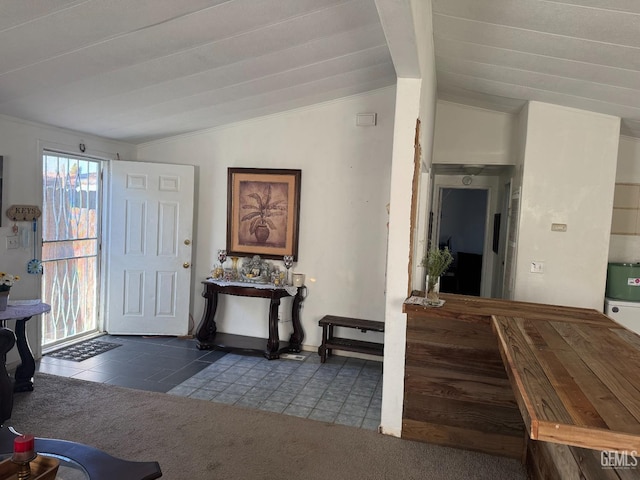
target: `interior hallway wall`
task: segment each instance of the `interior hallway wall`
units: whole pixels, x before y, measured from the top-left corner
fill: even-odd
[[[538,102],[529,103],[519,227],[515,291],[516,300],[599,309],[603,308],[617,157],[619,138],[620,118]],[[532,273],[529,268],[532,262],[544,262],[544,273]],[[567,225],[566,232],[552,231],[553,223]]]

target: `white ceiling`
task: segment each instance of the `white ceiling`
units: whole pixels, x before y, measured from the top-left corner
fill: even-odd
[[[215,126],[375,89],[395,84],[396,76],[374,0],[0,0],[0,114],[36,121],[135,143]]]
[[[395,84],[396,76],[413,76],[417,63],[411,28],[411,0],[0,0],[0,114],[26,119],[134,143],[199,130],[363,92]],[[640,0],[432,0],[438,98],[515,113],[529,98],[623,117],[623,133],[640,137]]]
[[[439,98],[504,111],[515,111],[523,105],[523,100],[536,100],[623,117],[621,130],[623,134],[640,137],[640,0],[432,0],[438,91]]]

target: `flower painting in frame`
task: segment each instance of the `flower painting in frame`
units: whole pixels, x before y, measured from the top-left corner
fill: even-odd
[[[297,261],[299,227],[301,170],[241,168],[228,168],[227,249],[230,255],[244,256],[259,255],[264,258],[279,259],[286,255],[293,255]]]

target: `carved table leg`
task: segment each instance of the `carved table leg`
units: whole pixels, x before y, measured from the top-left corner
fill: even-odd
[[[271,298],[269,316],[269,336],[265,353],[265,357],[270,360],[279,358],[279,343],[278,320],[278,313],[280,302],[280,298]]]
[[[30,317],[16,320],[15,331],[17,349],[20,355],[21,363],[17,368],[15,374],[15,380],[14,391],[18,392],[33,391],[33,376],[35,372],[35,361],[27,339],[25,330],[26,322],[31,318]]]
[[[300,309],[306,295],[306,287],[304,286],[299,288],[293,300],[292,309],[292,316],[293,332],[289,341],[289,350],[298,354],[301,350],[301,346],[304,339],[304,332],[300,320]]]
[[[218,303],[218,292],[211,292],[206,288],[202,295],[206,300],[205,309],[198,330],[196,337],[198,341],[197,349],[202,350],[209,350],[213,348],[213,344],[217,329],[216,324],[214,319]]]

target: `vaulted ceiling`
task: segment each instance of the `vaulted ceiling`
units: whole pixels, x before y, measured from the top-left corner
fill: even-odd
[[[404,77],[403,50],[411,43],[410,25],[396,20],[410,16],[411,0],[0,0],[0,114],[26,119],[134,143],[199,130],[394,85],[397,73]],[[515,113],[529,98],[623,117],[623,133],[640,136],[640,3],[635,0],[432,0],[438,98]]]
[[[634,0],[432,0],[438,93],[440,98],[503,111],[515,111],[530,99],[623,117],[621,130],[623,134],[640,137],[640,1]]]
[[[374,1],[365,0],[0,0],[0,113],[135,143],[215,126],[375,89],[395,84],[396,76]]]

